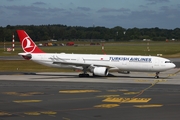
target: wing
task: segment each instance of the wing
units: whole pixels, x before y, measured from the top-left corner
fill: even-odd
[[[105,67],[109,68],[112,66],[108,66],[104,64],[96,64],[92,63],[94,64],[86,63],[75,62],[71,62],[57,61],[59,62],[55,61],[57,62],[53,62],[53,64],[60,64],[69,65],[82,66],[93,66],[91,65],[99,67],[102,66],[100,67]]]
[[[100,64],[92,63],[94,64],[86,63],[80,63],[76,62],[72,63],[74,62],[68,62],[60,61],[56,62],[58,61],[52,63],[54,64],[58,64],[56,65],[60,64],[67,65],[72,65],[78,67],[76,68],[80,67],[84,68],[85,66],[85,68],[98,67],[105,67],[109,69],[109,71],[118,71],[120,70],[116,67],[107,65],[108,64]]]

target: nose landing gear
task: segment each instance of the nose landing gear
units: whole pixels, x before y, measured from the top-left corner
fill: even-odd
[[[158,79],[159,77],[159,73],[161,72],[156,72],[155,78]]]

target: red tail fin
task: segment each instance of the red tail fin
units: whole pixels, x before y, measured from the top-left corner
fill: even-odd
[[[29,53],[46,53],[44,52],[39,48],[37,46],[29,36],[24,30],[17,30],[17,33],[21,43],[22,49],[23,47],[24,52]]]

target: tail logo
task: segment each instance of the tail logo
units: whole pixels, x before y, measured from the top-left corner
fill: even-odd
[[[22,46],[24,51],[30,53],[31,53],[35,50],[36,46],[32,41],[31,43],[31,39],[29,37],[25,37],[22,42]]]

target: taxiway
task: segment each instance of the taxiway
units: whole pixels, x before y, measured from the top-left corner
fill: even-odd
[[[78,78],[78,73],[25,73],[21,72],[11,73],[1,73],[0,76],[0,120],[33,120],[45,119],[48,120],[56,119],[63,120],[117,120],[121,119],[126,120],[137,120],[141,119],[150,120],[161,120],[159,119],[168,120],[170,119],[175,120],[179,120],[180,116],[180,79],[180,69],[174,69],[160,73],[161,79],[153,79],[154,73],[143,73],[133,72],[130,74],[113,74],[116,76],[104,77],[100,77]]]

